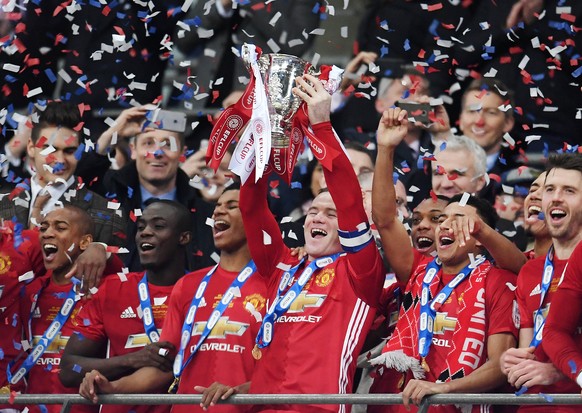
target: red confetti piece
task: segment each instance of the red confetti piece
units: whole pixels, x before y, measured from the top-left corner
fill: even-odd
[[[528,167],[524,165],[525,166],[522,166],[518,167],[518,175],[521,175],[524,170],[528,169]]]
[[[458,174],[456,173],[450,173],[452,174],[447,174],[447,177],[449,181],[453,181],[457,179],[458,178]]]
[[[512,47],[509,49],[509,53],[513,55],[514,54],[521,54],[523,51],[524,50],[520,47],[514,46],[516,47]]]
[[[213,90],[212,93],[212,103],[216,103],[214,102],[218,99],[220,92],[216,90]]]
[[[259,2],[250,7],[252,8],[250,9],[256,10],[260,10],[264,8],[265,6],[266,5],[262,2]]]
[[[46,144],[48,140],[45,136],[41,136],[39,140],[37,142],[35,146],[35,147],[39,148],[43,148],[45,144]]]
[[[449,24],[441,23],[442,26],[447,29],[454,29],[455,27],[455,25],[451,24]]]
[[[575,23],[576,19],[575,15],[563,13],[561,15],[560,13],[560,18],[567,21],[571,23]]]
[[[426,53],[424,49],[421,49],[418,54],[418,57],[422,59],[424,58]],[[423,70],[420,71],[423,72]]]
[[[131,212],[130,210],[129,218],[134,222],[136,222],[137,218],[133,210]]]
[[[83,73],[82,68],[81,70],[78,66],[74,65],[72,65],[70,66],[71,70],[72,70],[76,73],[80,75],[84,74]]]
[[[269,185],[271,189],[276,189],[279,185],[279,181],[275,180],[269,182]]]
[[[102,13],[104,16],[108,16],[111,11],[111,8],[109,6],[105,6],[102,11]]]
[[[500,58],[500,63],[503,64],[507,64],[511,62],[512,60],[511,56],[504,56]]]
[[[83,128],[84,124],[84,122],[82,121],[72,129],[78,132]],[[75,139],[77,138],[74,136],[69,137]]]
[[[443,7],[442,3],[435,3],[437,4],[429,5],[427,9],[430,12],[442,9]]]
[[[488,173],[489,178],[492,180],[496,181],[497,183],[501,183],[501,177],[499,175],[490,173],[489,175]]]
[[[10,396],[8,401],[11,405],[13,404],[17,394],[17,392],[13,390],[11,391],[10,392]]]
[[[431,189],[429,194],[431,198],[434,201],[432,202],[437,202],[438,198],[435,192]]]

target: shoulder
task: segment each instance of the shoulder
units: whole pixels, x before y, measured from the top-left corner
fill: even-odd
[[[502,293],[508,293],[513,294],[517,287],[517,276],[513,273],[509,271],[502,269],[496,267],[492,265],[487,276],[486,281],[486,286],[487,290],[495,295]]]

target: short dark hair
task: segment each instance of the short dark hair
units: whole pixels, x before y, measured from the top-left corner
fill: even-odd
[[[375,158],[372,151],[365,147],[362,143],[355,141],[348,141],[344,143],[345,150],[350,149],[363,153],[369,157],[372,163],[372,165],[375,165]]]
[[[36,143],[40,137],[41,130],[48,127],[64,127],[73,130],[78,127],[82,119],[78,107],[74,104],[70,102],[60,101],[52,101],[47,103],[46,107],[42,110],[35,110],[39,117],[37,122],[33,122],[33,125],[31,133],[31,139],[33,143]]]
[[[492,228],[495,228],[499,217],[493,206],[486,200],[469,194],[466,204],[471,206],[475,208],[478,214],[484,222]],[[465,194],[457,194],[450,198],[447,205],[449,205],[456,202],[460,202],[464,195]]]
[[[504,101],[508,101],[512,109],[504,112],[507,117],[513,117],[513,110],[515,107],[515,103],[514,92],[499,79],[482,77],[472,81],[465,90],[462,96],[462,108],[464,108],[467,94],[471,92],[486,90],[497,95]]]
[[[233,190],[240,190],[241,188],[241,183],[236,180],[225,187],[222,193],[224,194],[225,192]]]
[[[146,208],[154,204],[162,204],[166,207],[173,209],[176,220],[177,229],[182,229],[184,231],[190,231],[192,226],[192,220],[190,211],[182,204],[178,202],[173,200],[154,198],[150,198],[145,202]]]
[[[557,168],[569,170],[576,170],[582,173],[582,154],[578,153],[562,153],[558,154],[553,154],[549,157],[546,169],[546,173],[553,169]]]
[[[94,237],[95,233],[95,225],[92,217],[88,211],[70,203],[64,202],[63,204],[63,208],[72,211],[77,214],[78,214],[80,219],[73,221],[73,224],[78,227],[81,231],[83,235],[88,234]]]

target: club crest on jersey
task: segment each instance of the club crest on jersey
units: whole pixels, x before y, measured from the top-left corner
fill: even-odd
[[[11,261],[9,256],[1,255],[0,256],[0,275],[4,274],[10,270],[11,266]]]
[[[247,306],[247,303],[249,303],[254,307],[255,311],[259,312],[264,308],[266,304],[266,300],[262,295],[258,294],[253,294],[246,296],[243,302],[243,306],[246,310]]]
[[[325,287],[330,284],[333,280],[335,276],[335,270],[332,268],[326,268],[317,275],[315,279],[315,284],[319,287]]]

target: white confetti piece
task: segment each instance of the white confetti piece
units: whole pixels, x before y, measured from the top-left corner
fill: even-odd
[[[260,312],[256,311],[256,309],[251,302],[247,302],[245,306],[245,309],[251,313],[257,322],[261,322],[262,320],[262,316]]]
[[[107,206],[108,209],[117,210],[120,208],[121,204],[117,202],[108,201]]]
[[[459,206],[466,206],[468,201],[470,198],[470,194],[466,192],[464,192],[460,200],[459,201]]]
[[[300,39],[292,39],[287,43],[290,48],[291,48],[304,44],[304,41]]]
[[[505,193],[509,194],[513,194],[514,192],[514,188],[510,186],[504,185],[502,183],[502,191]]]
[[[267,42],[268,47],[274,52],[272,53],[279,53],[280,49],[281,50],[279,46],[273,39],[269,39]]]
[[[293,240],[298,240],[298,238],[296,234],[293,232],[295,231],[289,230],[288,234],[288,238],[295,239]]]
[[[40,153],[43,156],[47,156],[52,153],[56,151],[55,147],[51,145],[43,149]]]
[[[270,235],[265,231],[263,229],[263,241],[264,245],[271,245],[272,241],[272,239]]]
[[[348,26],[342,26],[340,29],[340,36],[343,38],[348,38]]]
[[[168,297],[166,296],[162,297],[154,297],[154,304],[155,306],[159,306],[163,305],[166,301]]]
[[[528,135],[527,137],[526,135],[525,142],[528,144],[532,142],[537,141],[541,139],[541,135]]]
[[[514,146],[515,146],[515,141],[507,131],[503,136],[503,138],[509,145]]]
[[[287,217],[283,217],[280,222],[281,224],[289,222],[292,222],[293,220],[294,219],[290,216],[285,216]]]
[[[220,257],[218,253],[214,252],[213,252],[210,257],[211,259],[217,263],[219,263],[220,259]]]
[[[491,68],[490,70],[486,72],[483,76],[487,78],[491,78],[496,76],[498,72],[498,70],[494,68]]]
[[[121,282],[126,282],[127,280],[126,274],[122,272],[123,273],[117,273],[117,275],[119,278]]]
[[[276,266],[276,268],[281,270],[284,271],[289,271],[291,269],[291,265],[286,264],[281,262],[279,262]]]
[[[2,66],[4,70],[16,73],[19,71],[20,67],[20,66],[13,64],[6,63]]]
[[[416,186],[412,185],[409,189],[409,192],[414,193],[418,192],[419,190],[420,192],[420,188]]]
[[[271,19],[268,24],[274,27],[281,16],[282,15],[281,12],[277,12]]]
[[[524,69],[528,63],[530,59],[531,58],[527,55],[525,55],[520,62],[518,66],[520,68],[518,69],[524,70]]]
[[[34,274],[33,271],[29,271],[23,274],[18,277],[18,282],[22,282],[31,280],[34,278]]]
[[[210,226],[212,229],[214,226],[214,222],[215,222],[212,218],[208,217],[206,219],[206,225]]]
[[[311,35],[320,36],[325,34],[325,29],[319,28],[312,30],[309,34]]]
[[[511,238],[515,236],[517,232],[515,231],[503,231],[502,234],[503,235],[506,237]]]
[[[32,347],[28,341],[27,340],[23,340],[21,341],[22,349],[25,351],[27,351],[31,349]]]
[[[38,87],[28,91],[30,92],[28,92],[26,96],[29,98],[43,93],[43,91],[41,87]]]

